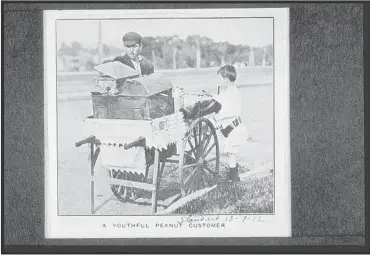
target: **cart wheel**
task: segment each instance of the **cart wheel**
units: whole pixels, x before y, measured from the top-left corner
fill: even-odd
[[[219,145],[216,131],[212,123],[207,118],[200,118],[191,125],[184,139],[183,148],[179,164],[181,184],[181,191],[183,196],[186,196],[198,190],[214,185],[217,181],[219,177]]]
[[[112,184],[111,187],[112,192],[117,199],[123,202],[130,199],[134,199],[138,197],[139,189],[132,188],[119,185]],[[130,172],[123,170],[124,171],[117,169],[119,170],[111,169],[113,170],[109,170],[109,171],[111,178],[119,179],[124,180],[128,180],[138,182],[145,182],[145,176],[142,174],[138,175],[140,174]]]

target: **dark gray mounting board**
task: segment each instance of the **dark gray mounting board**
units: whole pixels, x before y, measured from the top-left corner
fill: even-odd
[[[172,244],[177,245],[365,245],[365,184],[364,147],[364,83],[363,50],[363,4],[265,4],[136,4],[93,4],[31,3],[13,4],[9,3],[4,5],[4,63],[3,89],[4,93],[4,225],[4,245],[11,245],[150,245]],[[290,55],[291,121],[292,238],[175,239],[169,240],[152,239],[104,240],[44,240],[44,125],[43,98],[44,94],[43,73],[43,23],[42,10],[53,9],[102,9],[153,8],[193,8],[228,7],[243,8],[266,7],[290,7]]]

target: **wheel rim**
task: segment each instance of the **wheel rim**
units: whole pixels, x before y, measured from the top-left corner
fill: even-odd
[[[201,118],[191,126],[184,140],[183,149],[183,154],[180,160],[181,176],[181,191],[183,196],[188,195],[198,190],[214,185],[218,178],[219,170],[219,146],[216,131],[212,123],[207,119]]]

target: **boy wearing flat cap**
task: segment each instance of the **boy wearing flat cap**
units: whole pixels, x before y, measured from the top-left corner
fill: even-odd
[[[151,62],[147,59],[140,55],[141,50],[142,46],[142,39],[141,35],[135,32],[129,32],[124,35],[122,39],[123,39],[123,43],[127,50],[125,56],[118,56],[111,61],[115,61],[119,61],[128,66],[136,70],[139,75],[149,75],[154,73],[154,68]],[[105,63],[110,61],[103,61]]]

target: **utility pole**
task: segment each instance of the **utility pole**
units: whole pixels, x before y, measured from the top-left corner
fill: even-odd
[[[153,48],[151,51],[152,59],[152,61],[154,65],[155,67],[156,65],[156,56],[155,51]]]
[[[254,51],[254,47],[251,47],[250,53],[249,56],[249,65],[251,66],[255,66],[255,62]]]
[[[177,54],[177,47],[175,43],[173,46],[173,69],[177,69],[177,64],[176,60]]]
[[[103,50],[102,37],[102,22],[100,19],[98,22],[98,63],[101,63],[102,61]]]
[[[196,36],[196,43],[197,49],[196,53],[197,65],[197,69],[200,69],[201,59],[200,49],[200,45],[198,36]]]
[[[262,62],[262,66],[265,67],[266,63],[266,54],[267,50],[266,52],[266,46],[264,46],[263,49],[263,55]]]

